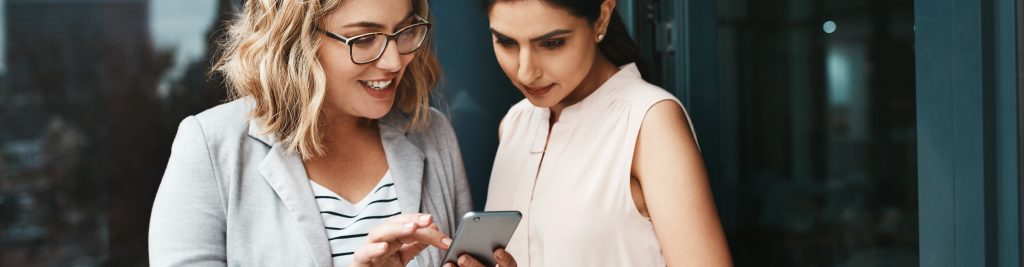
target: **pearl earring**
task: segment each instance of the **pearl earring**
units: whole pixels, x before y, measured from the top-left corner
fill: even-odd
[[[600,34],[597,38],[598,43],[599,42],[603,41],[605,35],[604,34]]]

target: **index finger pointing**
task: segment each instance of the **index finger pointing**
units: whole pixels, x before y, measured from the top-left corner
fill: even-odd
[[[450,238],[439,230],[436,225],[431,224],[430,227],[419,228],[410,236],[413,240],[447,250],[452,242],[451,238]]]

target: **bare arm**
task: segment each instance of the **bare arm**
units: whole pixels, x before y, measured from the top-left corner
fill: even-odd
[[[639,134],[631,173],[639,181],[644,200],[668,266],[732,266],[729,250],[717,213],[702,158],[686,117],[678,104],[672,101],[663,101],[654,105],[646,115]]]

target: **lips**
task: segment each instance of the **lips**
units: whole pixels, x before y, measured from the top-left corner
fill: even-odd
[[[395,91],[395,88],[397,84],[394,79],[386,79],[384,80],[360,80],[359,83],[371,96],[378,98],[388,98],[392,96]]]
[[[554,84],[552,84],[547,86],[541,87],[534,87],[524,86],[525,91],[529,94],[535,96],[541,96],[545,94],[551,90],[553,88]]]

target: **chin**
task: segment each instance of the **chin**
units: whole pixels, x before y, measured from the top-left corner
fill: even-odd
[[[386,106],[388,107],[374,107],[367,109],[363,112],[362,117],[370,119],[378,119],[382,118],[387,115],[390,111],[391,110],[391,106]]]
[[[552,105],[541,99],[537,99],[530,97],[526,97],[526,98],[533,106],[541,108],[550,108]]]
[[[559,102],[555,100],[549,95],[541,96],[533,96],[524,94],[525,97],[533,106],[541,108],[549,108],[553,106]]]

